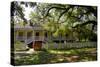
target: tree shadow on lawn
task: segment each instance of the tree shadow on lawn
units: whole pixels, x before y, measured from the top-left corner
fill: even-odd
[[[91,47],[90,49],[86,49],[82,50],[78,49],[71,50],[71,54],[63,54],[64,57],[66,57],[64,58],[68,60],[68,62],[81,62],[92,61],[96,61],[97,59],[97,50],[96,49],[92,49],[91,51]]]
[[[15,61],[15,65],[26,65],[39,64],[43,64],[47,63],[45,64],[50,63],[48,62],[56,56],[45,51],[42,51],[36,54],[33,54],[25,56],[23,56],[19,59],[16,59]]]
[[[58,63],[73,62],[82,62],[89,61],[93,61],[97,60],[97,52],[96,54],[95,50],[91,51],[81,50],[83,51],[80,50],[75,49],[71,50],[66,50],[64,51],[68,51],[72,52],[68,54],[66,53],[59,54],[59,51],[62,51],[60,50],[59,49],[58,53],[51,53],[48,51],[41,51],[36,54],[26,55],[28,56],[23,56],[19,59],[16,59],[15,61],[15,65],[30,65],[39,64],[43,64]]]
[[[47,64],[54,63],[67,62],[66,60],[65,62],[63,57],[62,56],[64,55],[53,54],[46,51],[43,51],[39,52],[39,53],[26,56],[21,57],[20,59],[16,59],[15,61],[15,65],[28,65],[41,64]]]

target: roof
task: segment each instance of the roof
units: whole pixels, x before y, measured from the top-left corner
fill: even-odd
[[[18,24],[17,23],[14,27],[15,30],[43,30],[43,27],[39,24],[35,23],[35,24],[32,25],[34,26],[25,25],[25,26]]]

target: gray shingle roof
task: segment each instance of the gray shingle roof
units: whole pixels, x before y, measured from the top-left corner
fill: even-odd
[[[39,24],[35,23],[37,24],[35,24],[32,26],[27,25],[23,26],[22,24],[22,26],[18,24],[17,23],[14,27],[15,30],[43,30],[43,27]]]

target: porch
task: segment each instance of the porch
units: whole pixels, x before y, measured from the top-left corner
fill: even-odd
[[[19,41],[23,41],[27,44],[33,41],[41,41],[46,42],[47,40],[47,42],[51,40],[54,41],[68,41],[72,39],[65,37],[51,37],[53,36],[49,37],[39,36],[35,36],[27,37],[27,38],[23,36],[19,36],[21,37],[17,37],[16,40]]]

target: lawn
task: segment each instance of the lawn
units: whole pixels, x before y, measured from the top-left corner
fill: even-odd
[[[97,59],[97,49],[95,48],[82,48],[80,49],[75,49],[61,50],[48,50],[36,51],[35,53],[31,54],[21,54],[19,55],[15,54],[15,59],[16,57],[15,61],[15,65],[26,65],[30,64],[28,65],[33,64],[44,64],[55,63],[70,62],[79,62],[92,61],[96,61]]]

